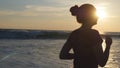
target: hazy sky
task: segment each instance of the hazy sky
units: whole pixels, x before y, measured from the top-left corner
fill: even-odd
[[[73,30],[79,27],[80,25],[76,22],[76,18],[70,15],[69,9],[70,7],[75,5],[76,4],[80,6],[82,4],[86,3],[90,3],[94,5],[95,5],[95,7],[100,9],[106,12],[106,17],[98,20],[98,24],[93,28],[100,30],[99,31],[105,32],[103,31],[110,31],[114,32],[116,31],[120,31],[120,11],[119,6],[120,0],[86,0],[0,0],[0,28],[6,28],[23,29],[39,29],[56,30]]]

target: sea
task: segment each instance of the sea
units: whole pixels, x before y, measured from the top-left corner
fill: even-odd
[[[53,39],[47,38],[49,39],[0,39],[0,68],[73,68],[73,60],[60,60],[59,58],[59,54],[62,47],[66,41],[66,39]],[[110,52],[110,55],[107,63],[105,67],[102,68],[120,68],[120,38],[118,37],[112,37],[113,41]],[[103,49],[105,48],[105,44],[103,41]],[[101,68],[103,67],[98,67]]]

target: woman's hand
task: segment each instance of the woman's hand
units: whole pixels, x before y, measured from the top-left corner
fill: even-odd
[[[108,36],[106,36],[105,41],[105,42],[107,46],[111,46],[112,42],[112,39]]]

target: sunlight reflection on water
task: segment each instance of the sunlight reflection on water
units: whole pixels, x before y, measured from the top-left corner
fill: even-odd
[[[105,51],[106,46],[105,41],[104,39],[102,45],[103,51]]]

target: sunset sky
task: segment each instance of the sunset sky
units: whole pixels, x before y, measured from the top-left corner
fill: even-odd
[[[110,31],[113,32],[120,32],[120,7],[119,9],[120,4],[120,0],[86,0],[0,0],[0,28],[4,29],[35,29],[58,30],[73,30],[79,27],[80,25],[76,22],[76,18],[70,15],[72,14],[69,11],[70,7],[76,5],[76,4],[80,6],[81,4],[88,3],[93,4],[100,12],[101,10],[105,13],[105,17],[98,20],[98,23],[94,28],[102,32]]]

